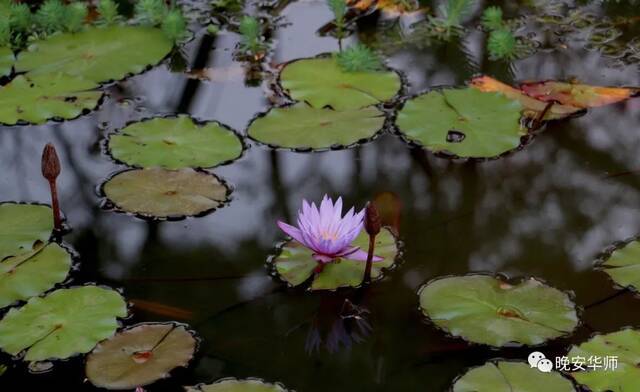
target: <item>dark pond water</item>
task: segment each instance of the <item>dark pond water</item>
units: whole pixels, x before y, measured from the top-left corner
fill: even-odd
[[[528,349],[491,350],[452,339],[424,322],[418,307],[417,288],[434,277],[478,271],[501,272],[511,277],[536,276],[561,289],[575,292],[577,304],[588,305],[616,292],[607,276],[591,268],[598,254],[612,242],[640,234],[640,100],[593,110],[582,117],[551,124],[521,151],[499,160],[484,162],[449,161],[410,147],[390,133],[356,149],[310,154],[275,151],[254,144],[235,164],[213,170],[235,187],[231,204],[206,217],[173,222],[154,223],[102,210],[95,188],[105,176],[125,168],[112,163],[101,151],[101,139],[130,120],[183,111],[203,120],[218,120],[243,132],[253,116],[269,107],[268,83],[247,87],[242,63],[232,60],[238,35],[225,32],[214,38],[199,35],[183,49],[189,68],[213,68],[212,81],[197,80],[163,65],[109,88],[110,96],[99,111],[70,122],[0,129],[0,200],[48,202],[48,187],[40,176],[39,155],[46,141],[56,144],[63,163],[61,202],[73,232],[64,238],[81,254],[82,265],[74,275],[75,282],[95,281],[123,288],[126,298],[135,302],[129,322],[177,319],[188,323],[203,337],[199,354],[191,367],[147,389],[161,391],[227,377],[255,377],[280,382],[297,391],[445,391],[463,370],[497,357],[526,359]],[[393,193],[401,203],[400,236],[405,245],[404,264],[373,288],[364,305],[370,312],[367,325],[342,317],[344,296],[288,290],[270,276],[264,262],[282,235],[275,225],[277,219],[291,220],[303,198],[318,201],[325,193],[359,206],[381,194]],[[488,73],[504,81],[576,78],[587,83],[609,85],[640,85],[637,63],[624,64],[577,44],[551,50],[559,36],[537,31],[545,49],[510,66],[486,60],[484,35],[477,31],[467,35],[462,44],[396,48],[388,64],[404,72],[410,83],[408,94],[439,85],[460,85],[474,73]],[[336,39],[315,35],[315,31],[332,17],[323,0],[293,2],[282,9],[275,29],[270,62],[277,63],[338,49]],[[572,338],[556,340],[540,349],[549,355],[565,353],[571,343],[584,341],[593,331],[608,332],[640,324],[637,300],[628,294],[583,311],[583,324]],[[58,364],[51,373],[31,376],[23,365],[12,366],[0,382],[11,390],[29,390],[63,384],[66,390],[94,390],[84,382],[81,358]],[[375,42],[370,19],[361,24],[360,38]],[[182,310],[166,314],[151,302]],[[507,2],[507,10],[514,11],[517,2]]]

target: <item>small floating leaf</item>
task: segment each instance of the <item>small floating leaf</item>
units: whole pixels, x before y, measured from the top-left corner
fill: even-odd
[[[557,372],[545,373],[522,362],[498,361],[486,363],[482,366],[471,369],[457,380],[453,386],[453,392],[538,392],[542,391],[565,392],[575,392],[575,388],[571,382],[563,377]]]
[[[230,191],[216,176],[191,169],[185,169],[174,171],[158,168],[130,170],[119,173],[107,181],[103,187],[104,194],[111,202],[124,211],[148,217],[161,218],[174,218],[201,214],[221,207],[227,200],[227,196]]]
[[[272,261],[276,271],[282,279],[293,286],[301,285],[314,275],[311,290],[332,290],[343,287],[357,287],[362,284],[366,263],[361,261],[339,259],[324,266],[321,272],[317,273],[315,271],[319,264],[312,257],[312,252],[297,242],[292,240],[284,244],[279,253]],[[371,275],[373,280],[382,278],[385,270],[390,268],[395,264],[398,251],[395,237],[386,227],[376,238],[375,255],[383,257],[383,261],[373,263]],[[353,244],[364,250],[368,249],[368,235],[363,231]]]
[[[273,108],[264,116],[256,118],[249,127],[248,135],[259,142],[273,146],[300,149],[326,149],[336,146],[345,147],[373,137],[382,129],[385,121],[384,114],[374,107],[353,110],[337,111],[329,109],[318,109],[310,107],[302,102],[294,105],[278,108]]]
[[[563,105],[568,105],[579,108],[585,109],[595,107],[603,106],[623,101],[638,95],[640,89],[634,88],[603,87],[553,81],[536,82],[524,83],[520,85],[520,89],[526,94],[538,100],[546,102],[557,102]]]
[[[37,242],[47,243],[51,235],[53,227],[52,211],[50,207],[42,205],[16,204],[14,203],[2,203],[0,206],[0,261],[8,257],[26,254],[32,251]]]
[[[637,291],[640,291],[640,241],[634,240],[615,250],[611,254],[601,265],[604,269],[604,272],[608,274],[614,282],[623,287],[629,287]]]
[[[39,361],[68,358],[79,353],[87,353],[100,341],[112,335],[118,327],[117,317],[125,317],[127,313],[127,306],[121,295],[114,290],[93,286],[85,286],[68,289],[59,289],[44,297],[35,297],[30,299],[24,307],[11,309],[0,322],[0,348],[13,356],[26,349],[25,361]]]
[[[585,359],[585,371],[578,371],[570,374],[579,383],[585,385],[593,392],[605,392],[609,391],[632,392],[640,390],[640,342],[640,331],[629,329],[602,335],[596,335],[588,341],[577,346],[573,346],[567,356],[571,360],[580,357]],[[601,358],[601,367],[591,369],[586,363],[586,359],[593,357]],[[606,369],[604,361],[609,361],[609,365]],[[610,362],[612,358],[616,358],[617,363]]]
[[[505,283],[492,276],[478,275],[439,278],[426,284],[419,289],[420,306],[424,314],[437,326],[453,335],[472,342],[499,347],[514,343],[528,345],[535,345],[570,333],[579,324],[575,305],[566,293],[544,284],[533,278],[525,280],[516,285]]]
[[[436,152],[447,152],[462,157],[485,158],[496,157],[521,145],[521,137],[527,133],[520,123],[522,107],[519,103],[496,93],[486,93],[466,88],[468,89],[447,89],[440,91],[432,91],[409,100],[398,114],[397,123],[398,128],[408,139]]]
[[[178,169],[192,167],[213,167],[237,158],[242,154],[243,148],[242,141],[233,132],[216,122],[197,124],[188,116],[182,115],[175,118],[156,118],[130,124],[109,139],[108,146],[113,157],[131,166],[146,167],[163,167],[169,169]]]
[[[5,47],[0,47],[0,77],[7,76],[11,74],[13,66],[15,59],[14,54],[11,48]]]
[[[321,108],[329,106],[336,110],[356,109],[390,100],[398,93],[401,87],[401,80],[399,75],[392,71],[366,72],[346,72],[341,69],[334,58],[312,58],[293,61],[285,66],[280,75],[280,82],[282,87],[293,99],[307,102],[315,108]]]
[[[0,88],[0,123],[12,125],[22,122],[41,124],[51,119],[72,119],[96,107],[103,94],[101,91],[94,91],[95,83],[78,77],[59,74],[20,75],[16,77],[8,84]]]
[[[182,325],[175,323],[147,323],[135,325],[119,332],[114,336],[98,344],[87,358],[86,367],[86,375],[90,382],[95,386],[112,390],[134,389],[140,386],[145,386],[163,378],[169,377],[169,372],[178,367],[186,367],[193,356],[197,346],[197,342],[193,334]]]
[[[28,50],[19,53],[15,66],[16,72],[25,72],[41,74],[63,72],[70,75],[79,76],[96,83],[106,82],[112,80],[119,80],[130,74],[134,74],[144,71],[148,66],[155,65],[169,53],[173,45],[160,29],[136,26],[112,26],[103,28],[94,27],[78,33],[57,34],[31,44]]]
[[[547,109],[547,103],[531,97],[521,91],[488,76],[480,76],[471,80],[470,85],[473,88],[485,92],[496,92],[504,94],[507,98],[519,101],[524,109],[524,115],[530,118],[536,118]],[[547,111],[543,120],[554,120],[566,118],[574,114],[579,113],[582,109],[573,106],[554,104]]]
[[[70,254],[55,242],[48,245],[42,243],[31,252],[0,261],[0,308],[7,306],[18,300],[25,300],[38,295],[50,289],[56,284],[64,281],[70,270],[72,262]]]
[[[212,384],[205,385],[203,384],[191,387],[185,387],[186,392],[287,392],[285,388],[278,384],[267,383],[256,379],[241,380],[231,379],[224,379]]]

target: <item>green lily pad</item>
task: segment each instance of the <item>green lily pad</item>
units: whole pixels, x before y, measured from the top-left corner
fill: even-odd
[[[186,392],[288,392],[285,388],[279,384],[275,384],[267,383],[257,379],[238,380],[236,379],[224,379],[212,384],[205,385],[203,384],[191,387],[185,387]]]
[[[5,47],[0,47],[0,77],[7,76],[11,74],[15,58],[14,54],[11,48]]]
[[[10,305],[16,301],[23,300],[39,295],[65,280],[71,268],[72,261],[71,256],[65,249],[55,243],[47,244],[41,243],[32,251],[22,255],[8,258],[0,262],[0,308]]]
[[[593,392],[606,392],[610,391],[623,392],[634,392],[640,390],[640,345],[640,331],[629,329],[602,335],[597,335],[588,341],[572,348],[567,355],[570,361],[577,360],[581,356],[585,371],[572,372],[571,376],[579,383],[585,385]],[[601,362],[599,368],[589,366],[587,361],[592,357],[600,358]],[[617,358],[616,366],[609,360],[609,368],[605,369],[605,360],[613,357]]]
[[[293,286],[301,285],[313,276],[313,281],[311,285],[311,290],[333,290],[344,287],[357,287],[361,285],[364,277],[366,263],[361,261],[340,259],[325,265],[321,272],[315,273],[318,263],[312,256],[313,252],[297,242],[292,240],[283,244],[279,250],[279,254],[270,261],[274,266],[281,279]],[[372,279],[381,279],[386,269],[390,269],[396,262],[398,251],[396,239],[389,229],[384,228],[376,238],[375,255],[383,257],[383,261],[373,263],[371,275]],[[357,246],[364,250],[368,249],[368,236],[363,230],[352,245]]]
[[[502,281],[492,276],[478,275],[469,275],[443,278],[432,281],[422,286],[418,292],[421,310],[435,325],[453,335],[472,342],[499,347],[514,343],[528,345],[538,345],[548,340],[569,334],[579,324],[575,305],[567,294],[531,278],[514,285]]]
[[[27,50],[19,53],[15,66],[16,72],[28,72],[32,74],[47,74],[61,72],[98,83],[122,79],[128,75],[142,72],[148,67],[156,64],[169,54],[173,45],[160,29],[137,26],[113,26],[102,28],[93,27],[78,33],[57,34],[31,44]]]
[[[105,196],[120,210],[150,218],[178,218],[203,214],[223,206],[228,199],[230,191],[226,184],[213,175],[191,169],[183,169],[174,171],[158,168],[130,170],[118,173],[106,182],[102,188]]]
[[[108,142],[108,146],[113,157],[131,166],[144,167],[163,167],[167,169],[178,169],[190,167],[213,167],[236,159],[242,154],[243,146],[241,139],[231,131],[217,122],[212,122],[204,124],[197,124],[189,116],[181,115],[174,118],[155,118],[130,124],[119,133],[111,136]]]
[[[0,262],[8,257],[22,255],[32,251],[37,242],[47,243],[53,230],[53,222],[52,211],[50,207],[42,205],[19,204],[13,203],[0,203]]]
[[[86,375],[90,382],[97,387],[113,390],[133,389],[150,384],[158,380],[169,377],[169,372],[178,367],[186,367],[194,355],[197,345],[197,341],[193,333],[183,325],[175,323],[145,323],[133,326],[121,331],[114,336],[98,344],[87,358],[86,365]]]
[[[35,297],[30,299],[24,307],[11,309],[0,322],[0,349],[12,355],[16,355],[26,349],[24,360],[32,362],[68,358],[76,354],[89,352],[100,341],[111,336],[118,327],[117,317],[125,317],[127,313],[127,305],[121,295],[114,290],[93,286],[83,286],[74,288],[57,290],[44,297]]]
[[[535,368],[530,367],[527,363],[506,361],[487,362],[482,366],[471,369],[457,380],[453,386],[453,392],[538,392],[542,391],[565,392],[576,392],[573,384],[559,373],[554,371],[545,373]]]
[[[599,265],[607,273],[615,283],[622,287],[627,287],[637,291],[640,289],[640,241],[634,240],[613,251],[607,259]]]
[[[12,125],[22,122],[26,122],[34,124],[41,124],[51,119],[72,119],[95,108],[104,94],[100,91],[92,90],[97,86],[92,82],[78,77],[59,74],[21,75],[16,77],[8,84],[0,88],[0,123]]]
[[[374,107],[354,110],[337,111],[329,109],[319,109],[313,108],[303,103],[279,108],[272,108],[266,115],[256,118],[249,127],[248,135],[256,141],[275,147],[291,148],[300,150],[311,149],[318,150],[350,146],[362,141],[373,138],[384,126],[385,119],[384,114]]]
[[[281,72],[279,80],[283,90],[294,100],[305,101],[315,108],[321,108],[329,106],[336,110],[343,110],[356,109],[376,104],[390,100],[398,93],[402,85],[400,76],[395,72],[391,71],[369,72],[346,72],[341,69],[333,57],[321,57],[298,60],[288,63]]]
[[[522,137],[528,132],[520,124],[522,105],[517,101],[511,100],[499,93],[482,92],[472,88],[464,89],[446,89],[438,91],[432,91],[409,100],[405,104],[398,114],[396,122],[399,131],[410,141],[418,144],[432,151],[446,153],[466,158],[487,158],[496,157],[520,146]]]

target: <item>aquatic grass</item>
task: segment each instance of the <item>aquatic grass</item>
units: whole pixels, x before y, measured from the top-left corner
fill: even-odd
[[[383,67],[382,62],[378,55],[365,45],[361,44],[356,44],[344,50],[335,54],[336,61],[341,69],[346,72],[373,72],[380,71]]]
[[[86,5],[81,2],[75,2],[66,6],[64,20],[65,30],[69,32],[75,32],[80,31],[83,27],[88,14],[88,10]]]
[[[164,33],[169,39],[175,43],[183,40],[188,37],[187,26],[187,22],[181,11],[176,8],[169,11],[166,15],[162,23],[161,27]]]
[[[8,19],[0,19],[0,47],[9,46],[10,46],[11,42],[11,32],[10,23]]]
[[[65,29],[66,17],[66,6],[59,0],[46,0],[38,9],[36,12],[35,17],[36,24],[40,30],[47,34],[51,34],[58,31],[62,31]]]
[[[336,28],[336,36],[343,39],[345,27],[345,18],[347,10],[346,0],[327,0],[327,3],[334,15],[334,21]]]
[[[492,31],[500,29],[504,26],[503,16],[503,12],[501,8],[497,6],[492,6],[485,9],[482,15],[482,24],[487,30]]]
[[[265,44],[262,40],[262,27],[260,21],[256,18],[252,16],[244,16],[241,20],[238,29],[241,35],[239,47],[240,51],[250,55],[256,59],[261,58],[265,49]]]
[[[367,253],[358,247],[352,245],[364,227],[365,210],[356,213],[353,207],[342,217],[343,202],[341,196],[335,203],[325,194],[319,208],[313,203],[309,204],[306,200],[303,200],[302,209],[298,211],[297,228],[281,221],[277,222],[278,227],[300,244],[313,251],[313,257],[321,266],[340,258],[359,261],[367,261]],[[373,261],[383,261],[381,257],[373,256]]]
[[[487,44],[487,48],[491,59],[496,60],[512,60],[518,58],[518,45],[517,40],[513,33],[510,30],[503,28],[490,32]]]
[[[167,7],[162,0],[139,0],[135,6],[135,17],[139,24],[150,26],[156,26],[161,25],[168,11]]]
[[[111,0],[100,0],[96,8],[99,15],[97,22],[97,24],[102,25],[113,25],[118,23],[122,21],[122,17],[119,13],[118,9],[118,5],[115,1]]]
[[[21,3],[12,3],[9,10],[9,17],[11,28],[14,32],[25,33],[32,27],[33,21],[32,14],[27,4]]]

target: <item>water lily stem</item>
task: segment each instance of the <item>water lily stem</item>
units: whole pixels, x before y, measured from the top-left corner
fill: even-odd
[[[368,253],[365,270],[364,279],[363,283],[368,286],[371,282],[371,274],[375,245],[375,241],[376,235],[369,235],[369,242]]]
[[[62,221],[59,204],[56,181],[52,179],[49,183],[51,195],[53,214],[54,223],[54,227],[57,231],[62,229]]]

